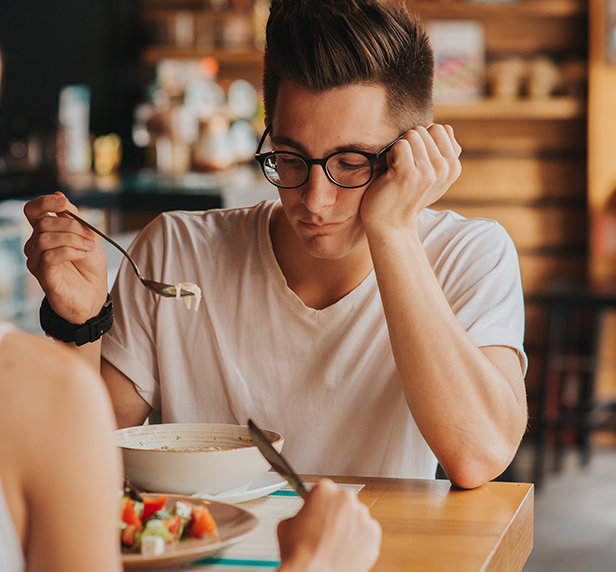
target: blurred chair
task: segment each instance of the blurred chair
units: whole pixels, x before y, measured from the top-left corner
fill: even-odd
[[[603,319],[607,311],[616,308],[616,289],[608,290],[585,284],[558,286],[540,297],[548,309],[548,326],[543,376],[539,398],[538,416],[535,425],[536,440],[533,479],[536,487],[540,488],[543,482],[549,453],[553,453],[552,471],[559,472],[562,468],[565,448],[575,448],[579,453],[582,467],[590,461],[592,432],[598,429],[616,430],[616,403],[601,403],[596,399],[595,384],[599,358],[598,351],[601,340]]]

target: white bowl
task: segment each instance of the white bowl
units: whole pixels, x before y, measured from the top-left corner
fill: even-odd
[[[164,493],[193,494],[201,492],[213,495],[250,483],[267,472],[270,466],[253,443],[246,426],[221,424],[185,423],[170,423],[126,428],[115,431],[115,443],[122,449],[125,473],[132,483],[148,491]],[[283,438],[278,432],[264,430],[265,435],[279,452],[283,445]],[[209,447],[216,447],[221,449],[202,450]]]

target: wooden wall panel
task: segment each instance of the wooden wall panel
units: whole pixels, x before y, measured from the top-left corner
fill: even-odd
[[[467,120],[459,119],[449,122],[454,129],[456,137],[464,152],[477,151],[500,153],[518,153],[531,155],[544,152],[561,153],[578,153],[585,156],[586,150],[586,124],[585,119],[563,121],[555,120]],[[437,120],[447,122],[445,117],[440,118],[436,115]]]
[[[586,13],[583,3],[578,0],[567,2],[560,0],[556,2],[529,0],[516,2],[514,6],[499,6],[498,3],[481,5],[475,5],[459,2],[437,2],[433,0],[406,0],[409,10],[416,12],[424,22],[429,20],[447,18],[480,19],[485,29],[486,50],[491,54],[510,53],[534,55],[539,52],[569,52],[574,51],[585,52],[587,43]]]
[[[583,97],[560,97],[544,102],[520,98],[507,103],[487,97],[470,105],[449,105],[435,107],[435,122],[451,124],[462,149],[462,176],[434,207],[451,209],[465,216],[481,216],[497,220],[506,228],[518,248],[526,306],[526,324],[525,345],[529,359],[529,368],[526,376],[531,429],[538,412],[538,398],[543,379],[544,355],[547,339],[547,307],[539,297],[559,281],[583,279],[587,273],[588,213],[586,206],[588,185],[587,164],[587,104]],[[482,22],[486,30],[487,61],[508,54],[528,58],[545,52],[561,62],[572,56],[587,57],[588,27],[588,4],[583,0],[520,0],[510,3],[473,3],[458,1],[406,0],[409,7],[417,10],[423,19],[473,19]],[[616,130],[602,123],[601,129],[615,134]],[[613,152],[610,169],[616,164]],[[609,93],[613,100],[615,86]],[[596,4],[606,0],[590,0]]]
[[[448,205],[446,201],[441,201],[434,207],[439,209],[450,208],[463,216],[488,218],[496,220],[503,225],[510,235],[519,250],[532,250],[550,248],[575,247],[585,247],[587,234],[586,225],[586,213],[584,208],[565,208],[557,206],[520,206],[513,204],[500,204],[474,205],[454,204]]]
[[[525,382],[528,399],[529,413],[529,423],[532,428],[533,422],[538,413],[538,400],[544,375],[544,356],[541,352],[531,351],[527,351],[527,355],[529,362],[527,373],[525,378]]]
[[[520,253],[520,265],[524,292],[526,296],[543,293],[550,286],[561,280],[579,280],[586,275],[586,255],[570,255],[530,254]]]
[[[547,332],[547,310],[544,304],[536,302],[527,298],[525,302],[525,317],[526,321],[525,336],[525,345],[527,349],[534,348],[540,348],[544,344]]]
[[[533,55],[542,52],[585,52],[587,39],[584,26],[580,32],[580,22],[576,19],[545,18],[527,19],[512,17],[500,19],[486,19],[485,23],[486,41],[487,50],[493,54],[506,53],[519,53]]]
[[[499,157],[466,156],[464,153],[461,157],[462,165],[462,174],[446,194],[445,200],[494,201],[514,201],[531,202],[547,199],[579,199],[584,204],[586,193],[586,163],[584,158]]]
[[[604,210],[608,200],[616,190],[616,65],[605,61],[605,45],[606,39],[605,28],[606,0],[590,0],[591,12],[591,35],[589,69],[589,118],[588,122],[589,138],[589,205],[593,212]]]

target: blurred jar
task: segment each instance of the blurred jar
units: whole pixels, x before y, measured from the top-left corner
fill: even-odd
[[[176,12],[170,20],[170,35],[171,43],[178,47],[182,47],[186,48],[194,46],[195,42],[195,17],[192,11],[182,10]]]
[[[252,0],[229,0],[230,8],[224,15],[221,31],[221,45],[226,49],[244,49],[251,48],[254,44],[254,29],[252,9]]]
[[[227,118],[222,115],[214,115],[207,123],[202,130],[202,134],[194,151],[193,162],[195,170],[214,171],[224,170],[232,167],[235,163],[235,155],[231,146],[229,136],[229,122]]]

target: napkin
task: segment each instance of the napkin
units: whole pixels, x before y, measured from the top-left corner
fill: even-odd
[[[169,572],[181,571],[200,572],[268,572],[276,570],[280,564],[280,557],[277,539],[277,525],[282,520],[294,516],[303,505],[303,501],[290,486],[286,486],[263,497],[239,504],[243,508],[252,512],[257,516],[261,523],[256,533],[245,541],[214,554],[187,567],[165,569]],[[342,488],[346,488],[357,493],[365,485],[349,484],[338,484]],[[316,483],[305,483],[307,489],[311,489]]]
[[[224,497],[234,495],[240,493],[246,492],[252,483],[250,482],[232,489],[226,490],[220,493],[216,494],[210,494],[203,492],[196,493],[193,495],[194,497],[208,500],[224,500]]]

